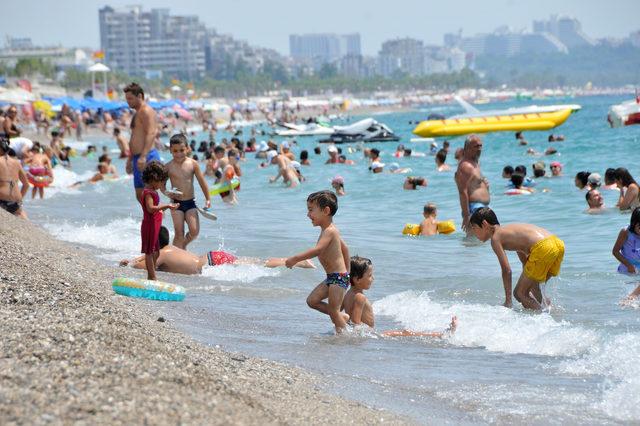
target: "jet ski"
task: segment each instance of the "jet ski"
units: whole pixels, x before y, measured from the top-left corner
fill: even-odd
[[[358,142],[394,142],[400,140],[387,125],[378,122],[372,118],[367,118],[348,126],[333,126],[334,132],[329,138],[318,141],[321,143],[329,143],[336,144]]]

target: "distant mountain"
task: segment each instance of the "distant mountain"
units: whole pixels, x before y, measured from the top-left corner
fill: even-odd
[[[602,43],[594,46],[575,47],[570,50],[568,54],[559,53],[547,54],[528,54],[509,57],[484,55],[476,58],[475,69],[485,75],[489,83],[506,83],[522,87],[543,87],[569,85],[583,85],[590,82],[597,86],[620,86],[628,84],[640,85],[640,48],[627,43],[616,46]]]

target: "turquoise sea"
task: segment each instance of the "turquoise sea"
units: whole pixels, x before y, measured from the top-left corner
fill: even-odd
[[[319,374],[325,390],[427,423],[615,424],[640,421],[640,310],[620,307],[617,303],[636,285],[632,279],[618,274],[611,249],[620,229],[629,224],[629,216],[612,209],[601,215],[585,215],[585,194],[574,186],[574,174],[585,169],[603,175],[606,168],[624,166],[639,178],[640,126],[610,130],[605,118],[609,106],[625,99],[621,97],[588,97],[546,101],[537,104],[580,103],[584,108],[553,132],[567,137],[564,142],[548,144],[548,132],[527,132],[528,147],[518,146],[512,133],[485,135],[480,167],[491,182],[492,205],[502,223],[529,222],[549,229],[565,241],[566,253],[560,277],[549,282],[546,293],[554,300],[550,313],[538,314],[502,308],[503,292],[499,265],[489,245],[466,241],[462,232],[419,239],[400,235],[405,222],[419,222],[424,203],[436,202],[440,219],[453,219],[460,226],[459,202],[452,173],[436,173],[433,156],[393,159],[396,143],[376,144],[387,164],[394,161],[429,180],[429,186],[412,192],[401,189],[405,175],[371,174],[361,152],[347,153],[356,165],[325,165],[326,146],[321,156],[314,156],[315,138],[299,138],[296,152],[308,148],[312,165],[302,170],[308,181],[293,191],[267,181],[276,168],[259,169],[259,161],[247,154],[238,206],[229,206],[214,198],[218,222],[203,220],[201,234],[189,249],[199,254],[220,248],[245,257],[289,256],[314,245],[319,232],[306,217],[306,197],[310,192],[330,188],[330,179],[338,174],[344,177],[347,196],[340,198],[335,221],[352,253],[371,258],[375,266],[375,281],[367,296],[374,302],[377,329],[443,330],[454,313],[460,321],[456,334],[444,340],[420,338],[383,338],[361,330],[334,337],[329,318],[309,309],[304,302],[309,291],[324,278],[322,270],[294,270],[228,265],[204,269],[203,276],[189,277],[160,273],[159,279],[183,285],[189,294],[183,303],[140,302],[152,306],[174,326],[203,343],[300,366]],[[56,182],[44,199],[24,203],[30,217],[58,238],[81,246],[109,265],[138,254],[141,209],[134,199],[131,179],[69,189],[65,186],[92,175],[96,159],[74,158],[72,170],[56,170]],[[506,197],[502,166],[524,164],[530,172],[532,163],[539,161],[563,163],[564,177],[538,180],[538,193],[531,196]],[[375,115],[399,134],[406,147],[428,153],[428,143],[411,143],[411,121],[422,120],[431,112],[450,114],[461,112],[456,106],[441,106],[412,112]],[[524,153],[529,146],[541,152],[552,144],[560,153],[549,157],[533,157]],[[614,207],[618,193],[604,190],[606,204]],[[522,269],[516,255],[509,254],[516,279]],[[525,104],[513,102],[480,106],[484,110]],[[453,139],[448,163],[454,166],[453,152],[464,140]],[[92,142],[114,149],[116,144],[107,137]],[[126,268],[122,275],[143,276]],[[169,215],[164,224],[173,230]],[[121,171],[124,162],[114,160]]]

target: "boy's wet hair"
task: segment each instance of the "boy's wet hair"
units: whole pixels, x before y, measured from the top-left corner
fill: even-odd
[[[351,257],[350,262],[350,281],[353,285],[354,280],[362,278],[366,272],[372,265],[371,259],[361,257],[357,255]]]
[[[168,229],[164,226],[161,226],[160,230],[159,231],[159,248],[161,249],[168,245],[169,243],[170,238]]]
[[[108,159],[109,155],[107,154],[103,154],[98,158],[98,162],[104,162],[106,163]]]
[[[330,212],[330,216],[334,216],[337,211],[338,207],[338,203],[336,194],[334,192],[326,190],[315,192],[308,196],[307,201],[309,203],[313,203],[317,205],[322,209],[329,206]]]
[[[500,224],[493,210],[487,207],[483,207],[476,210],[471,216],[469,220],[471,224],[474,224],[480,227],[482,226],[483,221],[487,221],[490,225],[498,225]]]
[[[631,215],[629,230],[631,232],[635,234],[635,231],[636,225],[640,224],[640,207],[636,207],[633,211]]]
[[[436,158],[439,162],[444,164],[446,162],[447,152],[445,149],[440,149],[436,154]]]
[[[302,150],[300,153],[300,160],[307,160],[308,158],[308,151],[306,150]]]
[[[526,166],[522,165],[519,165],[515,167],[514,172],[516,172],[520,173],[524,175],[526,175],[526,170],[527,172]]]
[[[380,150],[376,149],[378,148],[374,148],[370,150],[371,155],[372,154],[375,154],[376,157],[379,157],[380,153]]]
[[[513,173],[510,179],[512,184],[517,188],[521,187],[524,181],[524,176],[521,174],[517,173]]]
[[[146,184],[153,182],[165,182],[168,178],[168,172],[163,164],[158,161],[150,161],[145,167],[142,173],[142,181]]]
[[[123,89],[124,94],[125,93],[130,93],[135,96],[138,97],[136,96],[142,95],[143,100],[144,98],[144,92],[142,88],[138,83],[134,82],[133,82],[129,84]]]
[[[169,142],[170,146],[172,146],[180,144],[184,144],[185,147],[189,146],[188,145],[187,139],[185,135],[181,133],[180,133],[172,135]]]
[[[424,206],[423,211],[423,213],[426,215],[431,215],[436,214],[437,210],[437,206],[433,203],[428,203]]]
[[[605,172],[604,179],[604,181],[606,185],[610,185],[615,183],[616,175],[616,170],[613,168],[607,168]]]
[[[319,155],[320,153],[321,155],[321,148],[317,146],[314,149],[314,153]]]
[[[214,148],[214,153],[223,153],[225,152],[225,148],[219,145]]]
[[[512,175],[514,172],[514,168],[512,166],[508,165],[503,168],[503,173],[505,174]]]

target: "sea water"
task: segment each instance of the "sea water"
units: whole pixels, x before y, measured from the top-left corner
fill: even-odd
[[[611,250],[620,229],[629,224],[629,216],[612,209],[601,215],[586,215],[585,192],[574,187],[574,175],[584,169],[604,175],[605,168],[625,166],[638,178],[639,126],[610,130],[605,119],[608,107],[625,99],[620,97],[593,97],[549,101],[540,103],[579,103],[584,107],[553,133],[566,135],[565,142],[547,143],[548,132],[525,132],[529,146],[519,146],[512,133],[485,134],[480,167],[491,183],[491,204],[502,223],[522,221],[545,227],[565,241],[566,253],[560,277],[552,279],[545,290],[554,303],[548,313],[534,313],[501,307],[504,297],[499,265],[489,245],[466,240],[462,232],[425,238],[402,236],[403,224],[420,222],[424,203],[435,202],[440,220],[453,219],[460,227],[460,208],[452,172],[436,173],[433,156],[394,159],[395,143],[369,144],[382,150],[384,163],[396,162],[429,180],[428,187],[408,192],[401,188],[405,175],[371,174],[361,152],[346,152],[356,146],[341,146],[356,165],[323,165],[328,155],[314,156],[315,138],[298,138],[298,151],[308,149],[312,166],[302,168],[307,181],[295,190],[267,182],[276,172],[274,167],[261,169],[251,153],[247,155],[238,206],[224,205],[217,196],[212,199],[217,222],[201,218],[201,235],[188,249],[199,254],[219,249],[254,258],[285,257],[313,247],[319,233],[306,216],[306,196],[311,192],[329,188],[332,176],[344,176],[347,195],[340,198],[335,221],[352,253],[371,258],[375,267],[375,280],[368,296],[373,303],[377,330],[406,328],[419,331],[444,330],[454,314],[460,323],[455,334],[445,339],[413,338],[384,338],[362,329],[334,337],[329,318],[305,306],[306,295],[325,277],[322,269],[269,269],[259,265],[205,267],[200,277],[159,273],[159,279],[184,286],[188,297],[181,303],[146,302],[180,329],[204,343],[304,367],[319,374],[326,390],[427,423],[616,423],[640,420],[640,310],[620,307],[618,302],[637,285],[632,278],[617,274]],[[56,169],[54,187],[47,190],[45,199],[24,202],[31,219],[59,238],[89,250],[108,265],[139,254],[140,205],[135,201],[131,178],[68,189],[68,185],[91,176],[97,159],[80,157],[72,159],[73,170]],[[564,165],[564,177],[538,179],[537,192],[530,196],[506,196],[501,171],[506,164],[530,166],[537,161],[559,161]],[[374,117],[399,133],[406,148],[428,153],[429,143],[410,143],[413,121],[424,119],[431,111],[455,114],[461,109],[447,105],[406,113],[379,114]],[[525,154],[528,147],[540,152],[553,145],[558,155],[538,157]],[[464,143],[462,138],[452,139],[448,162],[454,168],[453,152]],[[93,142],[114,151],[115,143],[106,135]],[[607,207],[615,206],[617,191],[603,191]],[[521,266],[516,255],[509,254],[516,282]],[[123,268],[123,276],[143,276],[141,272]],[[485,107],[523,106],[514,101]],[[202,206],[204,200],[196,185],[197,202]],[[173,232],[169,214],[163,222]],[[201,133],[193,138],[198,142],[208,139]],[[115,159],[121,172],[125,162]]]

